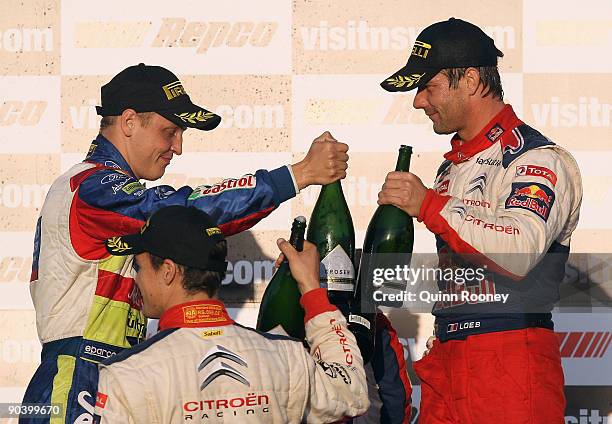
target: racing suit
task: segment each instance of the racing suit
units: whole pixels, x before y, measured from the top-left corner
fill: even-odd
[[[238,179],[228,179],[212,186],[201,186],[194,189],[186,186],[176,190],[166,185],[147,189],[135,177],[127,162],[110,142],[100,135],[92,144],[84,162],[75,165],[52,184],[41,211],[36,230],[30,291],[36,311],[38,335],[42,343],[42,362],[27,388],[23,403],[56,403],[62,405],[66,422],[84,422],[92,417],[98,376],[97,363],[144,339],[146,322],[141,312],[141,298],[130,275],[131,257],[112,257],[106,252],[104,241],[111,236],[137,232],[152,213],[163,207],[177,204],[197,207],[208,213],[228,236],[247,229],[269,214],[282,202],[294,196],[297,190],[289,166],[270,171],[260,170],[253,175],[246,175]]]
[[[135,348],[127,350],[102,363],[96,407],[96,423],[183,423],[187,422],[228,423],[242,422],[255,423],[329,423],[364,413],[368,406],[367,390],[362,359],[354,337],[347,329],[345,317],[328,301],[325,289],[319,288],[302,295],[301,303],[305,310],[306,338],[310,347],[310,356],[300,341],[286,336],[266,334],[234,323],[227,314],[222,303],[215,300],[189,302],[169,308],[160,319],[160,333]]]
[[[564,423],[563,375],[557,339],[554,334],[550,311],[559,297],[559,289],[569,252],[570,237],[577,225],[582,195],[581,181],[578,166],[570,154],[518,119],[510,106],[506,105],[502,111],[490,121],[473,140],[462,142],[456,134],[451,142],[452,148],[439,170],[433,189],[428,190],[418,217],[436,236],[440,266],[452,269],[466,266],[481,270],[483,278],[476,281],[438,280],[439,290],[447,296],[434,305],[436,342],[428,355],[415,363],[415,369],[422,382],[420,423]],[[508,295],[502,302],[501,295]]]

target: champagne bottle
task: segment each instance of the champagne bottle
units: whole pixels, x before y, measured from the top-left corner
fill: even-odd
[[[376,268],[393,268],[397,265],[409,265],[413,248],[414,236],[413,218],[393,205],[380,205],[371,219],[366,232],[353,301],[351,303],[351,310],[348,321],[349,328],[355,335],[365,363],[370,360],[374,350],[374,346],[376,326],[376,306],[373,299],[374,287],[372,279],[372,271]],[[395,170],[407,172],[409,168],[412,151],[412,147],[403,145],[399,148],[399,154]]]
[[[261,301],[256,328],[261,331],[286,335],[303,340],[305,336],[304,321],[304,311],[299,302],[301,297],[297,284],[291,273],[288,261],[286,257],[267,286]],[[306,226],[306,218],[298,215],[293,222],[289,242],[298,251],[302,251]]]
[[[346,315],[352,298],[355,286],[354,258],[355,254],[355,237],[353,224],[350,212],[345,199],[340,181],[323,186],[311,215],[309,227],[307,233],[307,240],[316,245],[321,259],[320,272],[320,279],[321,287],[327,288],[330,302],[335,305]]]

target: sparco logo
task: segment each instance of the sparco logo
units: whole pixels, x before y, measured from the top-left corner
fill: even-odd
[[[222,47],[241,47],[249,45],[253,47],[265,47],[269,45],[278,27],[278,22],[237,22],[233,23],[227,22],[188,22],[183,18],[163,18],[162,23],[153,42],[151,47],[175,47],[194,48],[198,54],[205,53],[209,48]]]
[[[102,348],[97,347],[89,345],[86,345],[84,351],[85,353],[91,355],[103,358],[108,358],[113,356],[117,353],[116,352]]]
[[[203,390],[217,378],[223,376],[227,376],[249,387],[250,387],[250,383],[246,377],[239,371],[230,365],[222,361],[213,365],[212,365],[203,373],[203,377],[200,389]],[[205,369],[209,365],[218,359],[225,359],[231,361],[244,367],[248,367],[248,366],[244,359],[221,345],[216,345],[207,352],[198,365],[197,369],[198,373]]]

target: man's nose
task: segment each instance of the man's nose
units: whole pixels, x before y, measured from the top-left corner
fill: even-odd
[[[172,149],[173,153],[177,155],[181,155],[182,154],[183,134],[181,131],[180,133],[176,135],[175,139],[172,145]]]
[[[419,89],[416,94],[413,101],[413,107],[416,109],[424,109],[427,105],[428,104],[426,100],[425,91]]]

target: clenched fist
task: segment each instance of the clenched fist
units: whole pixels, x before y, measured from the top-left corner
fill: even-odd
[[[298,186],[300,190],[310,185],[317,184],[325,185],[346,177],[346,171],[348,167],[348,145],[337,141],[327,130],[314,140],[309,150],[304,159],[296,164],[292,165],[292,169]]]
[[[395,171],[388,174],[381,190],[378,195],[378,205],[391,204],[397,207],[413,217],[418,217],[422,203],[425,197],[427,190],[419,177],[409,172],[399,172]]]

